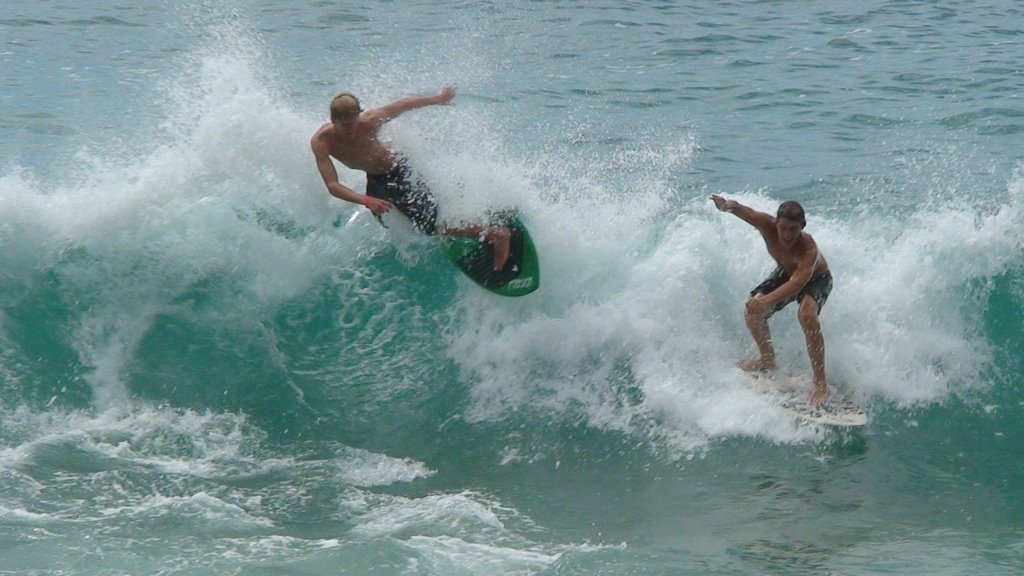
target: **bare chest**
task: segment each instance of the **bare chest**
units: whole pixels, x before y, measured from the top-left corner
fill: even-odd
[[[343,164],[352,169],[364,171],[370,173],[382,173],[388,171],[391,166],[391,155],[388,148],[374,137],[357,137],[345,140],[333,142],[330,148],[330,154]]]

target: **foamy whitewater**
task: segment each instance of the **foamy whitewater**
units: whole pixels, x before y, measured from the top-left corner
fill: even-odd
[[[1006,574],[1024,572],[1024,376],[1024,174],[1019,156],[1024,123],[1021,8],[1013,2],[504,2],[87,2],[74,6],[6,0],[0,11],[0,574],[393,574],[398,575],[589,574]],[[352,91],[369,107],[450,85],[459,87],[454,105],[413,110],[385,127],[386,135],[432,186],[446,220],[468,220],[490,209],[514,207],[524,216],[542,257],[542,289],[513,300],[486,293],[451,267],[435,244],[392,214],[381,227],[364,209],[327,195],[308,146],[335,92]],[[822,313],[830,384],[854,397],[871,415],[867,428],[851,431],[801,424],[748,388],[736,362],[756,351],[743,320],[743,300],[773,267],[756,230],[712,206],[715,192],[770,213],[787,198],[805,204],[810,231],[830,263],[836,285]],[[771,319],[781,371],[810,371],[793,305]],[[339,166],[342,182],[362,191],[364,175]]]

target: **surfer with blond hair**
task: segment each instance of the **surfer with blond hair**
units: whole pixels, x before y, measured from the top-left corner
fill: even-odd
[[[379,138],[379,132],[385,123],[410,110],[433,105],[449,105],[457,94],[454,86],[446,86],[434,95],[404,98],[377,108],[363,110],[358,98],[349,92],[341,92],[330,102],[330,121],[322,125],[311,138],[311,146],[319,172],[330,194],[340,199],[365,206],[379,220],[381,215],[395,208],[410,219],[416,229],[429,235],[478,236],[493,246],[493,269],[498,271],[503,269],[510,253],[510,229],[500,225],[471,225],[458,228],[451,228],[437,221],[438,207],[433,195],[423,182],[414,177],[407,158],[395,152]],[[361,194],[341,183],[332,157],[351,169],[366,172],[366,194]]]

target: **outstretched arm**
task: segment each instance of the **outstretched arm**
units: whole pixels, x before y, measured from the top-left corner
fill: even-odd
[[[456,90],[454,86],[446,85],[436,94],[430,96],[414,97],[404,98],[368,112],[385,122],[398,116],[403,113],[414,109],[432,105],[449,105],[456,95]]]
[[[715,204],[717,209],[721,211],[731,213],[760,230],[771,226],[774,218],[769,214],[755,210],[731,199],[726,199],[720,195],[713,193],[710,197]]]

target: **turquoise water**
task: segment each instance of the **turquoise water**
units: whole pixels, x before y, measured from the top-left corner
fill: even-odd
[[[1023,378],[1024,184],[1019,156],[1024,129],[1023,10],[1014,2],[377,2],[53,2],[6,0],[0,12],[0,574],[636,574],[1019,574],[1024,568]],[[387,127],[388,135],[429,179],[449,218],[511,205],[524,214],[542,256],[542,290],[522,299],[497,299],[454,272],[435,245],[392,220],[385,231],[364,212],[325,194],[307,145],[335,92],[350,89],[369,106],[438,89],[447,82],[459,87],[455,105],[413,111]],[[837,281],[822,317],[830,380],[868,408],[872,422],[856,433],[799,425],[745,387],[733,362],[754,352],[742,318],[742,300],[772,267],[752,229],[712,209],[711,192],[771,211],[782,199],[799,199]],[[794,310],[771,321],[783,371],[809,370]],[[361,175],[342,169],[342,180],[361,188]]]

